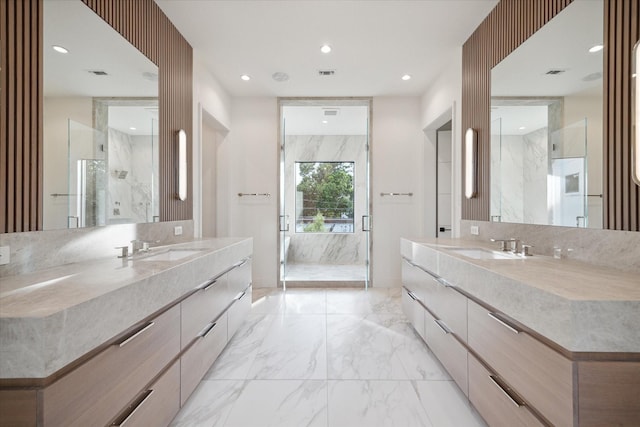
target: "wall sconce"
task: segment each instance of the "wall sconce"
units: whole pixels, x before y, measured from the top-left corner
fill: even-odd
[[[640,84],[638,84],[638,80],[637,73],[640,72],[640,41],[635,46],[633,51],[632,68],[632,97],[633,107],[632,118],[633,122],[631,156],[632,154],[632,176],[635,183],[640,186],[640,107],[638,104],[640,101]]]
[[[185,201],[187,197],[187,141],[186,132],[181,129],[176,133],[177,155],[177,197],[180,201]]]
[[[465,171],[465,197],[468,199],[474,198],[477,193],[477,137],[477,133],[473,128],[468,128],[465,134],[465,161],[464,165]]]

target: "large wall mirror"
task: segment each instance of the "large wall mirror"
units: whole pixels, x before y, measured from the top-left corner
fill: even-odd
[[[491,200],[490,213],[492,221],[594,228],[602,228],[603,220],[602,176],[603,162],[602,100],[603,86],[603,0],[575,0],[495,67],[491,70]]]
[[[77,228],[125,223],[153,222],[159,219],[158,180],[158,68],[80,0],[44,0],[44,100],[43,229]]]

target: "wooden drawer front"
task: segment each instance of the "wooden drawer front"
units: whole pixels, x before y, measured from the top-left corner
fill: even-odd
[[[227,276],[223,275],[213,281],[203,284],[200,290],[181,302],[182,319],[181,328],[181,348],[183,349],[194,339],[198,336],[204,325],[210,322],[216,318],[224,311],[231,301],[228,290]]]
[[[402,305],[404,313],[418,334],[425,340],[425,309],[420,305],[416,296],[410,291],[403,287],[402,292]]]
[[[469,399],[470,401],[489,425],[498,427],[503,426],[515,427],[520,426],[544,426],[520,401],[517,396],[509,395],[509,392],[505,385],[500,383],[500,379],[494,376],[481,365],[473,356],[469,356]]]
[[[180,364],[176,361],[167,371],[146,390],[137,397],[133,404],[122,413],[111,425],[124,427],[129,426],[168,426],[180,409]]]
[[[469,322],[468,343],[492,368],[502,378],[533,407],[556,426],[573,426],[573,367],[572,362],[526,333],[519,331],[503,317],[496,321],[495,314],[469,300]]]
[[[227,313],[225,313],[214,322],[202,325],[198,340],[182,355],[180,364],[181,368],[181,380],[180,403],[183,405],[224,348],[227,342]]]
[[[402,264],[402,283],[404,287],[411,291],[417,296],[419,297],[422,292],[421,286],[422,276],[424,273],[416,266],[410,261],[404,258],[403,257]]]
[[[578,366],[579,427],[614,426],[640,426],[640,362],[634,361],[579,361]]]
[[[0,427],[12,427],[19,426],[24,427],[37,426],[36,416],[37,412],[37,390],[0,390]]]
[[[103,425],[107,423],[139,393],[180,351],[180,307],[176,305],[94,357],[67,375],[43,390],[43,417],[45,426],[76,426]]]
[[[467,298],[463,295],[456,291],[448,285],[446,281],[439,282],[427,273],[424,273],[423,278],[425,284],[424,287],[423,302],[437,317],[445,322],[452,332],[465,342],[467,341]]]
[[[468,396],[468,385],[467,362],[468,353],[465,347],[459,342],[455,338],[448,328],[445,322],[436,319],[429,313],[425,311],[424,317],[425,321],[425,328],[426,342],[432,351],[440,361],[463,392]]]
[[[244,291],[251,283],[251,258],[247,258],[238,263],[236,267],[229,271],[228,275],[229,277],[229,290],[231,298],[235,297],[239,293]]]
[[[228,336],[230,340],[242,323],[245,321],[251,310],[252,296],[252,286],[250,286],[235,296],[234,302],[228,311]]]

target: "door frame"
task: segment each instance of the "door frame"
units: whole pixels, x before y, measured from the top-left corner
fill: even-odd
[[[275,218],[278,225],[276,232],[277,234],[277,248],[275,260],[277,266],[276,271],[277,276],[276,279],[277,287],[286,289],[286,285],[281,277],[281,261],[280,257],[282,250],[282,233],[280,230],[280,203],[282,195],[280,183],[283,178],[280,166],[282,159],[282,125],[283,119],[282,110],[284,106],[318,106],[329,105],[333,106],[340,105],[366,105],[368,108],[368,138],[367,142],[368,158],[368,183],[367,188],[368,212],[370,219],[370,223],[372,223],[373,213],[373,206],[372,197],[373,193],[372,184],[373,169],[372,165],[373,145],[372,123],[373,113],[373,97],[277,97],[278,115],[278,123],[277,144],[278,150],[277,166],[278,164],[277,198]],[[372,231],[368,231],[368,238],[367,277],[366,286],[373,287],[374,283],[372,275],[372,263],[373,235]]]

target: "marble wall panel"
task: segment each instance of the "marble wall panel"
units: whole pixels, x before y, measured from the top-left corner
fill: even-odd
[[[286,139],[286,160],[285,164],[286,190],[286,211],[289,216],[291,229],[288,256],[288,261],[294,263],[347,264],[355,264],[364,262],[365,252],[365,236],[362,230],[361,218],[365,211],[366,203],[366,136],[292,135],[288,135]],[[355,194],[354,219],[354,233],[295,233],[296,201],[296,164],[300,161],[332,161],[355,162],[354,180]]]

